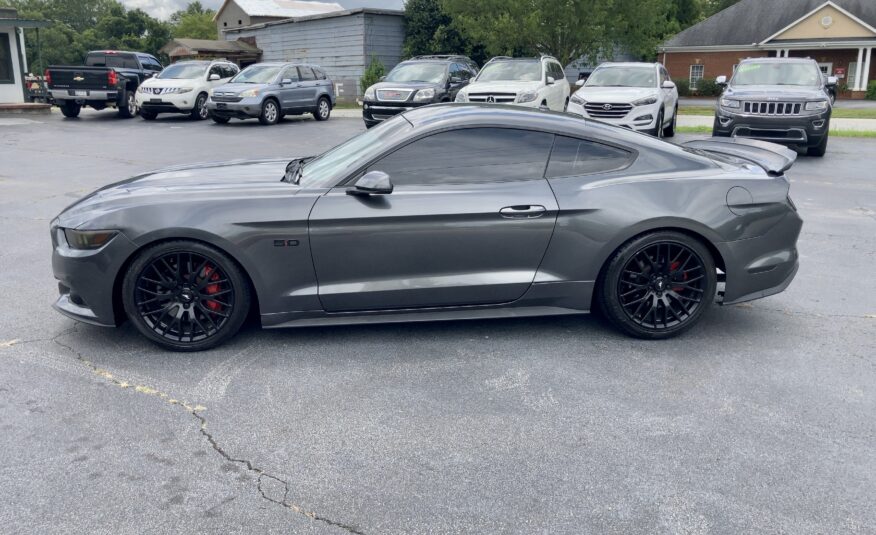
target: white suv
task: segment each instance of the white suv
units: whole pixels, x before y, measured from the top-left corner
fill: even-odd
[[[210,90],[225,83],[239,72],[238,66],[226,60],[202,61],[179,61],[167,67],[154,77],[146,80],[137,88],[136,103],[139,108],[141,117],[147,120],[154,120],[159,113],[178,113],[189,114],[193,119],[202,120],[210,117],[206,106]]]
[[[475,78],[457,94],[455,101],[460,102],[510,104],[560,111],[564,111],[569,103],[570,87],[560,63],[553,57],[543,56],[539,58],[522,58],[496,57],[486,63]]]
[[[603,63],[591,74],[585,82],[579,81],[577,85],[582,86],[572,95],[568,111],[581,116],[596,119],[632,129],[649,133],[657,137],[670,137],[674,136],[678,107],[678,92],[676,86],[670,79],[665,67],[656,63],[630,63]]]

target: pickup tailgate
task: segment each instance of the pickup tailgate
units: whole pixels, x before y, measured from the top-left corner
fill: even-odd
[[[713,137],[708,139],[690,141],[682,144],[687,147],[713,153],[726,155],[748,161],[763,168],[768,174],[777,176],[782,174],[793,165],[797,157],[796,152],[784,146],[764,141],[740,138]]]
[[[111,69],[104,67],[82,67],[50,66],[48,69],[51,79],[51,88],[58,89],[79,89],[100,90],[115,89],[109,86],[109,78],[108,73]]]

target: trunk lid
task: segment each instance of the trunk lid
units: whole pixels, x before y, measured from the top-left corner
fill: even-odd
[[[86,89],[97,90],[114,89],[108,86],[108,76],[109,68],[101,67],[73,67],[51,66],[48,68],[51,78],[51,88],[58,89]]]

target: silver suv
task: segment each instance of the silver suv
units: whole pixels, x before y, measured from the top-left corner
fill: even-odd
[[[300,115],[304,113],[312,113],[317,121],[327,120],[335,103],[334,84],[320,67],[312,65],[295,63],[258,63],[250,66],[243,70],[226,84],[211,91],[207,105],[211,118],[218,123],[226,123],[232,118],[243,119],[258,118],[261,123],[267,125],[275,124],[286,115]]]

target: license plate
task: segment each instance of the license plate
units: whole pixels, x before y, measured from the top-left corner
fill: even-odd
[[[89,93],[85,90],[78,90],[74,91],[74,93],[75,96],[87,96],[88,94]]]
[[[223,109],[227,108],[227,105],[223,103],[217,103],[216,105],[218,109]]]

